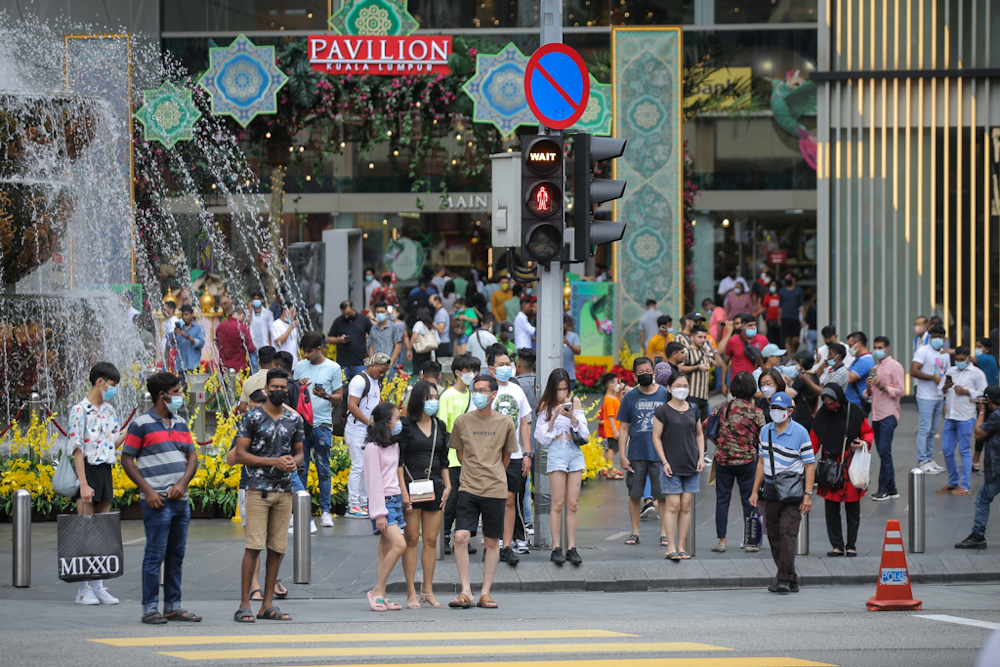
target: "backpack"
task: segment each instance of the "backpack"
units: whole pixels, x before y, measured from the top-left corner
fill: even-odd
[[[349,415],[349,400],[348,387],[345,386],[345,395],[343,400],[333,406],[331,418],[331,431],[334,436],[344,437],[345,429]],[[365,382],[365,386],[360,400],[364,400],[367,396],[371,387],[371,383],[367,373],[362,372]]]

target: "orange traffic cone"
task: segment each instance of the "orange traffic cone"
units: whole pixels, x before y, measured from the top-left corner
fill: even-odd
[[[876,611],[883,610],[922,610],[922,600],[913,600],[899,522],[895,520],[887,520],[885,538],[876,593],[866,604],[868,610]]]

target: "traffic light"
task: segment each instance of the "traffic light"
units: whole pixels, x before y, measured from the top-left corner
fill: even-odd
[[[592,216],[596,205],[623,197],[626,181],[619,180],[591,178],[594,163],[621,157],[626,147],[626,139],[597,137],[579,132],[574,139],[574,261],[586,262],[594,253],[595,246],[620,240],[624,234],[626,224],[622,222],[594,220]]]
[[[564,204],[564,157],[562,136],[544,136],[534,135],[522,137],[521,197],[522,201],[521,230],[521,246],[523,259],[539,262],[561,261],[563,248]]]

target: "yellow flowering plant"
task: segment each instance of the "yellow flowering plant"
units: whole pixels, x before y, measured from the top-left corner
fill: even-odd
[[[597,433],[597,428],[592,428],[587,443],[581,447],[585,460],[585,468],[582,474],[583,481],[595,478],[602,471],[610,468],[611,464],[603,456],[603,444]],[[602,402],[598,401],[584,410],[588,423],[596,423]]]

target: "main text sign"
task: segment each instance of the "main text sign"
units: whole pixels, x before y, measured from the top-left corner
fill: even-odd
[[[315,35],[308,38],[308,51],[310,62],[314,70],[327,73],[347,73],[379,75],[450,73],[447,61],[452,49],[452,38],[448,36],[389,36]]]

